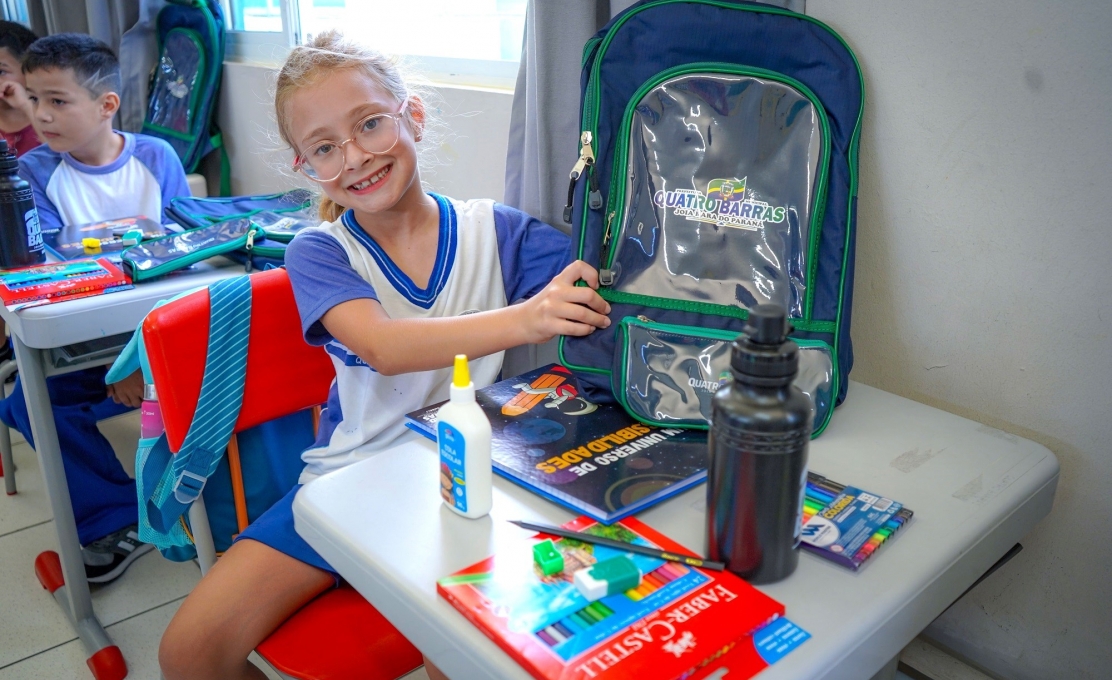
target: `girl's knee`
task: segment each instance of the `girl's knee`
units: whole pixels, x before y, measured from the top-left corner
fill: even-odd
[[[226,677],[225,670],[244,664],[247,658],[234,659],[226,644],[222,644],[226,638],[220,633],[218,626],[208,625],[179,610],[164,633],[158,651],[159,665],[165,680],[187,680]]]

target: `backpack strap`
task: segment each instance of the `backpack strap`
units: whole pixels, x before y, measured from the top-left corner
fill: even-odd
[[[210,475],[215,471],[228,444],[241,409],[244,387],[251,307],[251,286],[249,277],[242,276],[217,282],[210,287],[210,328],[204,376],[196,411],[180,451],[172,457],[148,503],[147,512],[152,527],[160,531],[168,531],[200,495]]]

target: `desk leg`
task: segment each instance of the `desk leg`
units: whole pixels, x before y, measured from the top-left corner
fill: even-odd
[[[128,671],[118,647],[113,645],[94,613],[88,584],[85,575],[79,540],[44,372],[45,351],[26,347],[14,334],[12,340],[14,346],[38,456],[59,545],[58,554],[48,551],[38,556],[34,565],[41,584],[52,593],[73,625],[87,652],[87,662],[96,680],[115,680],[124,678]]]
[[[15,478],[15,466],[12,453],[10,430],[0,422],[0,459],[4,472],[5,491],[7,495],[13,495],[17,493]],[[4,396],[3,387],[7,380],[17,369],[17,362],[9,360],[0,364],[0,397]],[[0,343],[5,339],[0,334]]]

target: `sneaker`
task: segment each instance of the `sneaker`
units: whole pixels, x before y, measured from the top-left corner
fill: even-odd
[[[82,552],[87,579],[91,583],[107,583],[119,577],[136,558],[152,550],[154,546],[140,541],[138,535],[138,527],[134,524],[110,534],[82,548]]]

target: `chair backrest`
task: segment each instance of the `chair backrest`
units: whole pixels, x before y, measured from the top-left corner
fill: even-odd
[[[331,361],[322,347],[314,347],[304,342],[300,320],[289,279],[284,268],[251,274],[252,302],[243,405],[234,430],[239,432],[285,415],[326,402],[330,384],[335,374]],[[143,325],[143,337],[160,404],[169,445],[172,451],[179,451],[191,423],[201,389],[208,343],[210,306],[207,288],[151,311]]]

